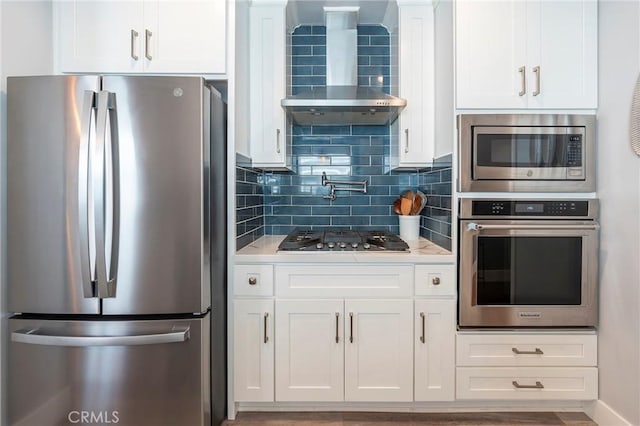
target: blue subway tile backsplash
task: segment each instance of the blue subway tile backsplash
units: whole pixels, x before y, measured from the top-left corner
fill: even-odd
[[[399,233],[398,219],[392,208],[393,201],[406,189],[420,190],[427,195],[428,201],[421,218],[421,235],[451,250],[451,155],[427,169],[389,172],[385,162],[385,154],[390,150],[390,126],[291,126],[293,172],[261,172],[238,164],[237,194],[237,245],[238,249],[264,234],[287,234],[296,228],[317,229],[332,227],[347,229],[381,229]],[[322,26],[299,26],[292,35],[291,94],[326,84],[326,29]],[[380,25],[358,26],[358,85],[373,86],[390,94],[390,43],[388,30]],[[329,192],[329,188],[321,184],[322,171],[332,180],[368,181],[367,193],[338,191],[335,201],[324,198]]]

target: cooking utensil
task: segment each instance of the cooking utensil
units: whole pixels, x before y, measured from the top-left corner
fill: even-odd
[[[416,193],[413,201],[412,206],[410,213],[410,215],[414,215],[418,214],[420,207],[422,198]]]
[[[401,200],[401,206],[400,210],[402,215],[409,215],[411,211],[413,204],[413,200],[411,199],[406,198],[402,197]]]
[[[401,208],[401,204],[402,200],[403,199],[399,198],[394,201],[393,206],[394,212],[399,215],[403,214],[402,213]]]
[[[420,197],[421,201],[420,206],[415,214],[417,215],[420,214],[426,205],[427,201],[427,196],[423,193],[421,191],[417,191],[416,193],[416,197]]]
[[[414,197],[415,195],[411,189],[408,189],[401,194],[401,197],[404,198],[411,200],[413,202]]]

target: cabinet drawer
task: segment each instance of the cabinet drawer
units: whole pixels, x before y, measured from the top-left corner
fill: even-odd
[[[597,366],[597,335],[591,335],[509,335],[487,334],[460,334],[457,337],[456,356],[457,366]]]
[[[273,265],[255,264],[250,265],[234,265],[234,287],[235,295],[240,296],[269,296],[273,295]]]
[[[277,297],[309,297],[313,296],[326,297],[368,297],[404,296],[409,297],[413,295],[413,265],[360,265],[324,264],[322,265],[275,265],[275,289]]]
[[[456,294],[455,269],[455,265],[415,265],[415,294],[418,296],[448,296]]]
[[[456,371],[456,399],[498,400],[590,400],[597,399],[598,379],[597,367],[530,367],[526,368],[508,367],[503,368],[459,367]]]

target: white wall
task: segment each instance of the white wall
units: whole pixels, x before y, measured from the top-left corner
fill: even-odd
[[[601,203],[600,304],[599,339],[600,399],[634,426],[640,424],[640,248],[640,159],[633,152],[629,143],[630,105],[634,84],[640,70],[640,1],[601,0],[599,4],[599,60],[598,169],[597,190]]]
[[[5,301],[6,281],[5,263],[6,259],[5,235],[6,185],[6,77],[13,75],[44,75],[53,73],[52,18],[52,5],[50,0],[34,0],[30,1],[20,0],[0,0],[0,285],[0,311],[2,319],[0,330],[0,357],[2,361],[0,380],[2,384],[0,400],[0,424],[6,424],[5,413],[6,392],[4,376],[6,357],[5,348],[3,344],[6,333],[6,305]]]

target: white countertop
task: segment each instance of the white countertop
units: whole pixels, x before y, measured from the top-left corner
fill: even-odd
[[[335,251],[305,252],[278,252],[277,247],[286,235],[265,235],[238,251],[235,256],[235,263],[316,263],[320,262],[335,263],[455,263],[455,257],[451,252],[423,238],[415,241],[407,241],[411,252],[357,252],[349,251],[345,252]]]

